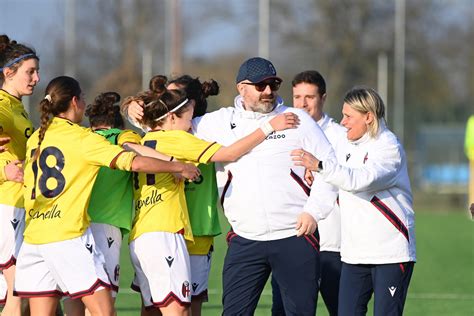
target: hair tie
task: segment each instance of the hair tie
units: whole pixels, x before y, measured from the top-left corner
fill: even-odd
[[[48,94],[43,98],[49,101],[50,102],[52,102],[52,99],[50,95]]]
[[[156,101],[152,101],[144,105],[145,108],[150,106],[156,103]]]
[[[188,98],[187,98],[179,104],[174,108],[158,118],[154,120],[156,122],[164,118],[170,113],[171,113],[175,112],[189,102]],[[159,100],[160,102],[166,105],[160,98]]]

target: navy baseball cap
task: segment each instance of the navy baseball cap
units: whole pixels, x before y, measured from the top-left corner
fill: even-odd
[[[260,57],[255,57],[247,60],[240,66],[239,71],[236,78],[236,83],[248,80],[253,83],[258,83],[264,80],[274,78],[283,81],[277,75],[275,68],[270,61]]]

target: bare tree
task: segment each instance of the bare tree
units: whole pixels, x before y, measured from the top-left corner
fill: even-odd
[[[77,63],[77,76],[88,92],[94,94],[108,90],[115,90],[124,95],[134,94],[141,89],[141,65],[142,53],[145,47],[151,48],[154,53],[155,66],[163,68],[164,42],[164,18],[165,10],[163,1],[143,0],[132,1],[122,0],[108,0],[102,1],[84,0],[77,9],[77,15],[78,33],[76,37],[78,41]]]

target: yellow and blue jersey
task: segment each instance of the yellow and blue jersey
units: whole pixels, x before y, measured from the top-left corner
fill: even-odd
[[[36,159],[34,159],[35,153],[38,148],[38,131],[31,136],[27,143],[27,153],[24,178],[25,193],[26,226],[24,236],[25,241],[32,244],[41,244],[70,239],[81,236],[89,225],[90,220],[87,211],[92,189],[99,170],[101,166],[109,166],[124,170],[130,170],[135,153],[124,152],[121,147],[113,145],[101,136],[66,119],[54,117],[45,134]]]
[[[136,213],[130,235],[130,240],[134,240],[142,234],[148,232],[162,231],[176,233],[182,231],[186,240],[193,241],[193,237],[185,199],[183,182],[176,183],[173,175],[169,173],[151,174],[137,173],[134,181],[135,195],[135,209]],[[142,144],[183,162],[207,163],[214,154],[222,147],[218,144],[204,141],[184,131],[179,130],[161,131],[148,132],[142,139]]]

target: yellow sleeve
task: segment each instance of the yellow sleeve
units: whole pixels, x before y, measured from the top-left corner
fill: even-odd
[[[223,146],[215,142],[211,143],[210,143],[208,147],[204,150],[198,158],[198,162],[203,163],[209,163],[209,162],[212,157],[212,156]]]
[[[169,141],[158,144],[158,150],[173,156],[177,159],[193,162],[208,163],[210,159],[222,146],[217,143],[213,143],[202,140],[187,132],[183,131],[178,131]],[[179,147],[175,145],[179,143]]]
[[[139,134],[133,131],[129,130],[125,130],[118,136],[117,143],[118,145],[123,146],[124,143],[129,143],[140,144],[141,138]]]
[[[122,151],[111,163],[110,167],[114,169],[118,169],[128,171],[132,171],[132,166],[133,160],[137,155],[136,153],[132,152],[130,152]]]
[[[114,145],[109,142],[102,136],[92,132],[85,129],[82,138],[81,148],[83,151],[83,155],[87,160],[90,164],[100,166],[109,166],[113,165],[119,155],[123,150],[120,146]]]

